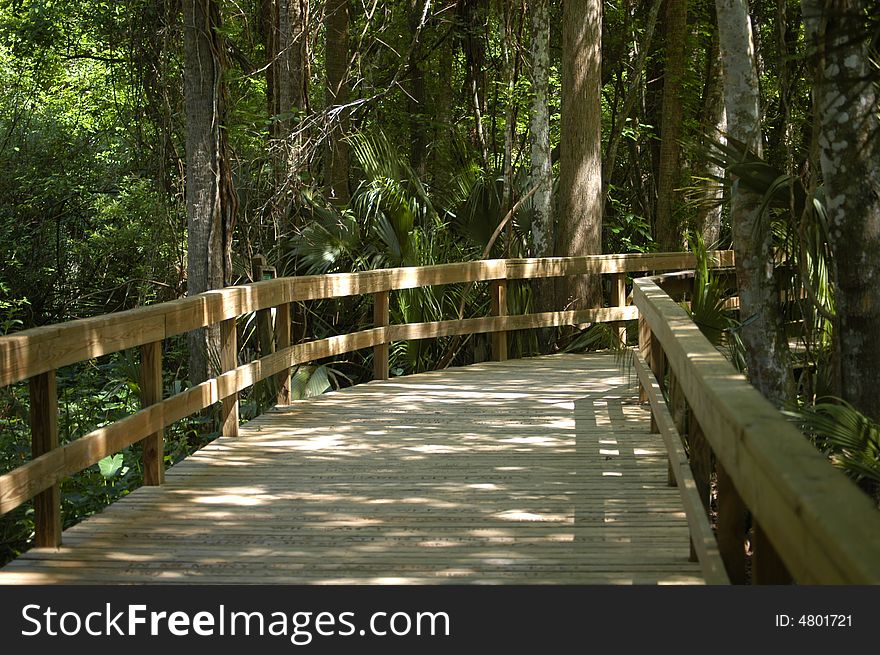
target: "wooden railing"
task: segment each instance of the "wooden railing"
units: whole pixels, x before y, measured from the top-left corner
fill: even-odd
[[[493,333],[494,359],[506,358],[506,331],[592,322],[617,322],[638,318],[638,309],[626,305],[624,289],[627,273],[674,270],[695,266],[695,258],[689,253],[661,253],[534,259],[489,260],[421,267],[387,269],[357,273],[272,279],[204,293],[188,298],[137,309],[28,330],[0,338],[0,387],[29,379],[33,459],[0,477],[0,515],[34,497],[37,546],[57,546],[61,543],[60,481],[135,443],[143,442],[144,484],[162,484],[164,473],[163,430],[173,423],[221,402],[222,434],[235,437],[238,430],[238,393],[260,381],[274,376],[282,389],[289,388],[289,371],[292,366],[361,349],[374,348],[375,378],[388,378],[389,342],[488,332]],[[56,370],[62,367],[133,347],[141,353],[140,386],[143,409],[62,446],[58,446]],[[468,282],[490,282],[492,315],[487,317],[395,325],[389,325],[389,296],[394,290]],[[507,315],[506,281],[586,274],[611,276],[612,306],[598,309]],[[220,375],[163,399],[161,354],[163,340],[197,329],[220,324]],[[374,328],[300,344],[291,344],[291,303],[372,293],[374,300]],[[275,350],[254,361],[238,366],[237,319],[255,311],[265,318],[272,307],[276,309]],[[732,266],[732,252],[720,251],[711,255],[718,266]]]
[[[684,463],[679,434],[686,437],[693,489],[682,496],[708,511],[711,479],[715,474],[718,548],[731,582],[740,584],[746,580],[746,540],[748,515],[752,519],[751,576],[754,583],[784,584],[792,581],[808,584],[880,584],[880,515],[868,497],[840,472],[832,467],[824,456],[711,345],[685,311],[651,279],[643,278],[634,281],[633,300],[639,311],[639,350],[633,355],[644,397],[651,401],[655,431],[662,432],[670,447],[671,471],[676,478]],[[698,527],[696,532],[692,522],[692,544],[697,552],[713,548]],[[660,392],[667,391],[670,412]]]

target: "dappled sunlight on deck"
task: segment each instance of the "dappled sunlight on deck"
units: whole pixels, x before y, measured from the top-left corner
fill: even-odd
[[[688,528],[677,489],[668,487],[665,451],[659,436],[649,434],[649,412],[638,404],[634,376],[612,354],[566,355],[483,364],[366,384],[273,410],[242,427],[239,438],[221,438],[168,471],[165,487],[143,487],[98,515],[66,531],[62,549],[34,549],[0,571],[0,583],[356,583],[379,584],[456,583],[566,583],[673,584],[702,582],[698,564],[689,562]]]

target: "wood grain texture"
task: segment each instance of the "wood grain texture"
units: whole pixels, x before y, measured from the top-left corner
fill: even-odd
[[[683,446],[683,442],[674,420],[663,398],[662,390],[655,375],[639,352],[633,351],[633,362],[640,384],[645,390],[657,428],[664,440],[669,458],[669,470],[675,479],[675,485],[679,490],[686,513],[691,535],[691,544],[701,565],[706,582],[710,584],[728,584],[730,581],[726,573],[721,554],[706,513],[699,487],[693,475],[688,457]]]
[[[379,270],[351,273],[281,278],[210,291],[190,297],[146,307],[27,330],[0,338],[0,386],[6,386],[44,372],[103,355],[157,341],[254,312],[297,301],[333,298],[432,285],[573,275],[655,271],[692,267],[695,259],[690,252],[584,256],[583,257],[493,260]],[[732,250],[709,253],[714,266],[732,266]]]
[[[220,322],[220,367],[223,372],[234,371],[238,365],[238,345],[236,319],[232,318]],[[221,420],[220,431],[222,435],[230,437],[237,437],[239,428],[239,406],[238,389],[220,395],[221,405]],[[263,353],[265,357],[269,357],[272,353]]]
[[[163,401],[162,354],[162,342],[153,342],[141,346],[140,382],[141,407],[147,407]],[[145,485],[161,485],[164,481],[164,428],[160,428],[145,437],[142,441],[143,480]]]
[[[292,307],[290,303],[286,303],[276,307],[275,328],[276,349],[281,350],[285,349],[291,345],[291,333]],[[287,404],[290,400],[290,393],[291,385],[289,368],[285,368],[275,375],[275,386],[277,390],[276,404]]]
[[[635,284],[634,301],[665,352],[668,364],[676,373],[693,412],[715,454],[731,478],[743,501],[762,526],[796,581],[806,584],[880,584],[880,516],[867,496],[819,453],[809,441],[748,383],[708,341],[684,311],[650,280],[640,279]]]
[[[444,584],[448,583],[647,584],[703,583],[699,566],[688,562],[688,527],[678,490],[665,487],[666,453],[661,437],[648,434],[647,411],[638,405],[632,373],[612,354],[564,355],[489,363],[374,382],[278,408],[242,426],[238,439],[222,437],[170,469],[163,487],[142,487],[97,515],[65,531],[64,549],[33,549],[0,571],[0,583],[353,583]]]
[[[35,458],[53,451],[59,446],[58,424],[58,406],[56,372],[52,370],[32,378],[29,383],[30,421],[32,440],[32,454]],[[34,544],[40,547],[53,547],[61,545],[62,533],[62,524],[60,490],[58,482],[46,487],[34,497],[34,523],[35,529]]]
[[[508,314],[507,299],[507,284],[506,280],[499,280],[490,282],[490,312],[493,317],[506,317]],[[503,361],[507,360],[508,352],[507,331],[496,331],[491,333],[491,353],[493,361]]]
[[[387,380],[389,376],[389,346],[388,342],[383,342],[374,346],[373,351],[374,356],[373,377],[377,380]],[[389,326],[390,292],[386,291],[383,291],[373,294],[374,300],[374,327],[384,327]]]

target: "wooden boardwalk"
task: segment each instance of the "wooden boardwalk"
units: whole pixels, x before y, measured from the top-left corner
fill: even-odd
[[[629,367],[610,354],[553,356],[489,363],[369,383],[271,411],[243,426],[238,439],[221,438],[168,471],[164,487],[144,487],[66,532],[62,549],[33,549],[0,571],[0,584],[27,583],[494,583],[499,584],[702,583],[699,565],[688,561],[689,536],[678,490],[667,486],[666,454],[661,437],[649,433],[649,411],[638,404],[636,384]]]

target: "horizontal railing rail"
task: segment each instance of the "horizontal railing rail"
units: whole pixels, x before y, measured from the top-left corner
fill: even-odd
[[[752,521],[752,551],[751,570],[752,582],[778,584],[792,581],[808,584],[880,584],[880,515],[867,495],[837,469],[783,415],[752,386],[704,336],[682,307],[649,278],[635,279],[633,300],[640,314],[640,344],[637,362],[646,361],[654,375],[639,377],[646,396],[652,379],[666,390],[676,426],[686,436],[691,470],[704,508],[708,509],[711,478],[715,476],[718,547],[731,583],[746,581],[745,544],[748,514]],[[655,423],[669,423],[655,411]]]
[[[478,333],[494,333],[493,358],[506,359],[506,331],[596,322],[619,322],[638,318],[638,309],[626,305],[624,286],[627,273],[674,270],[696,265],[692,253],[661,253],[553,258],[493,260],[315,276],[280,278],[221,289],[166,303],[19,332],[0,338],[0,387],[29,379],[33,459],[0,477],[0,515],[8,512],[34,497],[37,546],[58,546],[61,540],[60,481],[137,442],[144,443],[144,484],[162,484],[164,473],[163,429],[220,401],[221,405],[221,433],[229,437],[238,434],[238,392],[272,376],[289,389],[289,370],[293,366],[362,349],[374,348],[374,377],[384,379],[388,377],[388,346],[389,342]],[[140,348],[142,410],[64,445],[58,445],[56,369],[130,348]],[[612,275],[612,306],[603,308],[518,315],[507,315],[506,281],[578,275]],[[389,325],[389,293],[396,290],[469,282],[489,282],[493,316],[396,325]],[[221,374],[163,400],[161,357],[163,340],[189,331],[219,324],[221,337]],[[291,303],[365,294],[374,295],[374,328],[299,344],[290,344]],[[274,351],[244,365],[237,365],[237,318],[275,308],[277,312]],[[729,250],[710,253],[715,266],[731,266],[734,258]]]

